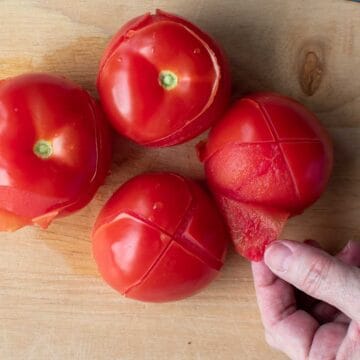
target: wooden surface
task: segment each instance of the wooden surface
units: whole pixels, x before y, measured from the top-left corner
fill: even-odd
[[[69,76],[95,95],[94,82],[99,58],[109,38],[123,22],[132,17],[157,7],[183,15],[204,28],[222,43],[230,57],[234,78],[234,92],[239,94],[245,91],[263,89],[279,91],[301,100],[317,113],[332,134],[335,145],[336,165],[330,186],[324,197],[303,215],[290,221],[283,236],[296,239],[316,238],[330,251],[338,250],[350,237],[359,239],[360,191],[360,4],[348,1],[316,0],[301,1],[227,0],[127,1],[123,0],[91,1],[58,0],[28,1],[2,0],[0,4],[0,76],[4,77],[28,71],[50,71]],[[193,147],[197,139],[185,145],[163,150],[145,150],[118,140],[111,175],[94,200],[87,208],[73,216],[57,221],[46,231],[30,228],[9,235],[0,234],[0,359],[72,360],[189,359],[262,359],[284,359],[283,355],[272,350],[266,345],[256,303],[249,264],[231,252],[222,274],[206,291],[185,301],[161,305],[144,304],[121,298],[100,280],[91,257],[89,235],[92,224],[102,204],[124,180],[145,170],[170,170],[198,178],[202,176],[202,169],[196,159]]]

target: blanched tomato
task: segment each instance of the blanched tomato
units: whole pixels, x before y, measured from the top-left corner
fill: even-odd
[[[260,93],[241,98],[210,133],[207,144],[200,151],[204,162],[207,180],[227,218],[235,245],[239,253],[252,260],[260,260],[267,244],[278,237],[287,218],[300,213],[318,199],[325,188],[332,168],[332,148],[328,135],[315,116],[300,104],[289,98],[271,93]]]
[[[0,81],[0,230],[5,231],[15,230],[26,225],[35,224],[45,227],[56,217],[68,214],[83,207],[90,201],[107,174],[110,163],[110,148],[107,128],[102,114],[98,106],[88,93],[69,81],[62,78],[44,74],[28,74]]]
[[[209,127],[224,111],[229,99],[230,83],[228,64],[221,50],[211,37],[189,22],[179,17],[157,10],[156,14],[152,15],[148,13],[130,21],[122,27],[109,44],[101,61],[97,85],[104,109],[115,128],[123,135],[142,145],[155,146],[168,146],[181,143],[196,136]]]
[[[226,230],[222,218],[215,205],[206,193],[195,182],[172,173],[150,173],[135,177],[120,187],[103,209],[98,218],[93,231],[93,251],[100,273],[109,284],[125,296],[144,301],[158,302],[176,300],[192,295],[211,282],[218,273],[223,264],[228,241]]]

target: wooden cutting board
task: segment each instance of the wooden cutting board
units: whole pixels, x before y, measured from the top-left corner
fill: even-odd
[[[221,42],[229,55],[233,71],[235,96],[247,91],[260,90],[275,90],[299,99],[316,112],[334,138],[336,163],[332,180],[324,197],[305,213],[289,222],[282,236],[293,239],[316,238],[330,251],[337,251],[349,238],[360,238],[360,4],[348,1],[224,0],[131,1],[117,0],[90,1],[51,0],[36,1],[2,0],[0,4],[0,78],[28,71],[47,71],[65,75],[95,94],[94,81],[100,56],[109,38],[122,23],[133,17],[157,7],[185,16],[205,29]],[[89,206],[75,215],[57,221],[45,232],[31,227],[12,234],[0,234],[0,359],[72,360],[193,359],[211,360],[216,359],[284,359],[283,355],[272,350],[266,345],[256,303],[249,263],[231,252],[221,276],[206,290],[193,298],[176,303],[152,305],[124,299],[101,281],[91,256],[89,234],[99,209],[117,187],[127,179],[146,170],[170,170],[198,178],[204,175],[193,149],[199,138],[185,145],[159,150],[148,150],[117,140],[111,175]]]

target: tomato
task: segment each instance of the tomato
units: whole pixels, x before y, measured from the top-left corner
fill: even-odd
[[[147,13],[126,23],[113,38],[107,48],[100,64],[97,85],[103,107],[113,125],[119,133],[142,145],[153,146],[168,146],[181,143],[194,137],[209,127],[224,111],[229,100],[230,88],[230,79],[227,61],[219,47],[211,37],[189,22],[177,16],[158,10],[154,15]]]
[[[5,231],[15,230],[26,225],[35,224],[45,227],[56,217],[69,214],[83,207],[90,201],[107,174],[110,163],[110,148],[107,128],[99,107],[86,91],[65,79],[45,74],[28,74],[0,81],[0,230]]]
[[[200,147],[201,156],[204,163],[208,182],[227,219],[237,251],[252,261],[262,259],[266,245],[277,238],[289,217],[300,213],[318,199],[324,190],[330,175],[333,159],[331,142],[328,135],[315,116],[300,104],[289,98],[274,93],[258,93],[241,98],[210,133],[207,144]]]
[[[144,301],[159,302],[177,300],[194,294],[212,281],[223,265],[228,241],[226,229],[221,216],[212,200],[195,182],[172,173],[149,173],[137,176],[121,186],[101,211],[93,230],[93,251],[99,270],[105,281],[122,294],[128,297]]]

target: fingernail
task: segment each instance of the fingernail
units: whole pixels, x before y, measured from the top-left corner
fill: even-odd
[[[275,271],[282,272],[287,272],[292,254],[291,249],[285,245],[278,242],[275,242],[268,246],[265,252],[265,257],[264,257],[266,265],[271,269]]]

